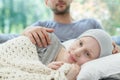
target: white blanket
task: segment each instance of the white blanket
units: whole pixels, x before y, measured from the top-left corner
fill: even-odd
[[[71,67],[71,65],[69,64],[64,64],[60,69],[56,70],[56,71],[49,68],[42,64],[39,60],[36,48],[36,46],[32,44],[32,43],[28,38],[24,36],[20,36],[20,37],[7,41],[7,42],[0,45],[0,80],[67,80],[66,76],[65,76]]]

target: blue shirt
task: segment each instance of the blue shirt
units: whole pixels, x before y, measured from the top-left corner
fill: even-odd
[[[54,32],[55,34],[61,42],[67,41],[67,40],[76,38],[80,35],[87,30],[92,29],[102,29],[102,27],[99,22],[98,22],[94,19],[81,19],[83,20],[76,21],[72,23],[68,24],[64,24],[53,21],[38,21],[35,23],[31,25],[34,26],[40,26],[50,28],[56,29],[55,30]],[[19,34],[0,34],[0,43],[2,43],[6,41],[15,37],[19,36]]]
[[[40,21],[39,21],[35,23],[31,25],[33,26],[40,26],[49,28],[53,28],[55,31],[54,30],[55,35],[59,38],[61,42],[67,41],[67,40],[76,38],[80,35],[87,30],[92,29],[102,29],[102,27],[99,22],[98,22],[94,19],[81,19],[83,20],[76,21],[72,23],[68,24],[64,24],[53,21],[42,21],[44,22]]]

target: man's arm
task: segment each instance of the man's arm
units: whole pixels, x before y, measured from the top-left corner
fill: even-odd
[[[19,34],[0,34],[0,44],[5,42],[9,40],[19,36]]]

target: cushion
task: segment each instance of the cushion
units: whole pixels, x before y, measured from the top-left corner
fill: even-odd
[[[77,80],[98,80],[105,77],[108,77],[115,74],[120,74],[120,53],[116,54],[115,54],[101,58],[94,60],[90,61],[86,63],[81,66],[81,69],[77,77]],[[68,49],[70,45],[74,42],[75,39],[71,39],[71,40],[66,41],[63,43],[62,44],[66,47],[64,48]]]
[[[66,49],[68,49],[70,45],[74,42],[75,39],[72,39],[68,40],[62,43]]]
[[[102,78],[107,77],[110,75],[120,73],[120,53],[116,54],[115,54],[105,57],[90,61],[86,63],[81,66],[81,69],[77,78],[77,80],[98,80]]]

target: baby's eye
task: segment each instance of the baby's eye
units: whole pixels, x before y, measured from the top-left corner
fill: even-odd
[[[80,41],[79,45],[82,46],[83,46],[83,43]]]
[[[88,52],[87,52],[84,54],[88,57],[90,57],[90,53]]]

